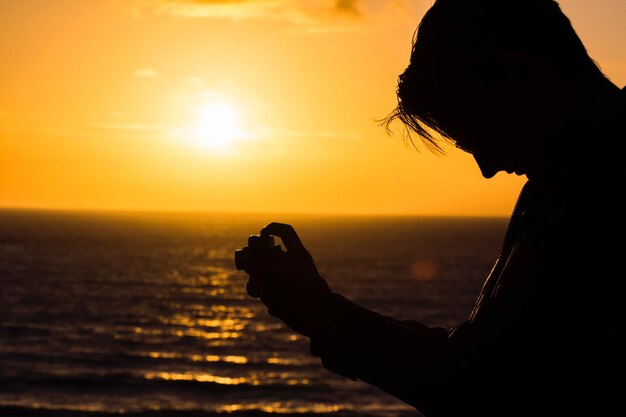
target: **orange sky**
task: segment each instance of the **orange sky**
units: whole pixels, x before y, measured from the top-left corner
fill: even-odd
[[[24,0],[0,2],[0,207],[229,211],[439,215],[509,215],[523,179],[501,173],[492,180],[484,180],[471,158],[452,149],[443,157],[406,148],[398,135],[390,137],[373,121],[386,115],[394,107],[396,78],[408,62],[413,30],[432,1],[384,0],[343,1],[305,0],[210,1],[182,0]],[[626,3],[622,0],[565,0],[560,3],[595,60],[618,86],[626,84]],[[214,146],[218,136],[226,143],[224,147]]]

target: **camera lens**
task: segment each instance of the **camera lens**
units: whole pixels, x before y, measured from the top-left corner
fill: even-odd
[[[248,255],[247,246],[246,248],[234,251],[234,257],[235,265],[237,270],[241,270],[245,269],[248,263]]]

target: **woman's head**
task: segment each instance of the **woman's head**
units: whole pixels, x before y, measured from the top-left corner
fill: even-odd
[[[554,0],[437,0],[421,21],[415,36],[409,67],[398,77],[398,105],[387,121],[398,119],[404,123],[412,134],[416,134],[432,148],[441,150],[437,136],[455,143],[485,161],[494,159],[493,173],[482,171],[487,176],[500,170],[521,171],[518,159],[529,150],[521,151],[519,141],[533,142],[533,132],[558,127],[548,125],[562,122],[558,112],[568,106],[564,86],[582,82],[606,81],[596,64],[589,56],[570,23]]]

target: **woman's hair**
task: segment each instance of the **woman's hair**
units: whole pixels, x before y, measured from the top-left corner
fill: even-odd
[[[554,66],[563,78],[604,77],[597,65],[590,57],[567,17],[563,14],[557,2],[552,0],[437,0],[419,24],[414,37],[410,64],[399,77],[397,91],[398,105],[382,123],[388,128],[395,119],[400,120],[406,128],[408,139],[414,144],[411,134],[417,134],[428,147],[436,151],[442,151],[437,139],[437,135],[449,140],[453,138],[454,126],[446,121],[444,114],[462,117],[462,108],[454,100],[467,93],[470,86],[488,85],[499,78],[497,60],[504,53],[517,53],[538,57]]]

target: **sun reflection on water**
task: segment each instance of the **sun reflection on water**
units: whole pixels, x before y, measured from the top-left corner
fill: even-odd
[[[308,361],[293,357],[279,357],[279,352],[260,352],[250,349],[239,348],[257,342],[260,332],[288,343],[302,343],[302,337],[285,330],[281,324],[257,318],[257,310],[250,306],[230,304],[238,295],[230,290],[232,277],[216,269],[197,273],[192,278],[183,274],[173,275],[177,282],[177,291],[189,299],[189,303],[171,302],[157,315],[158,324],[148,323],[135,328],[133,332],[147,339],[151,337],[157,343],[175,343],[135,353],[140,356],[153,359],[153,368],[143,369],[139,373],[145,380],[175,382],[210,383],[228,386],[309,386],[314,383],[310,371],[303,371],[300,367],[310,365]],[[305,412],[324,413],[337,411],[341,408],[335,405],[302,403],[259,402],[255,399],[253,404],[227,404],[219,410],[225,413],[252,410],[260,410],[270,413]],[[228,350],[223,346],[237,347],[238,351]],[[205,298],[208,303],[197,302]]]
[[[243,330],[247,323],[248,322],[231,318],[221,319],[214,319],[196,318],[181,314],[176,314],[171,317],[160,317],[159,319],[161,323],[171,325],[176,325],[190,327],[200,327],[219,328],[224,331],[231,330]]]
[[[199,308],[194,307],[191,314],[176,313],[169,317],[163,316],[159,317],[159,322],[163,324],[171,327],[167,330],[151,330],[149,331],[160,335],[164,333],[180,337],[191,337],[199,339],[212,340],[217,340],[236,339],[242,337],[241,332],[245,329],[253,315],[248,308],[240,307],[233,307],[221,305],[213,305],[209,307]],[[139,333],[147,330],[138,328],[134,331]],[[191,311],[188,307],[185,311]]]
[[[174,334],[179,337],[187,336],[192,337],[210,340],[215,339],[232,339],[241,337],[239,332],[208,332],[191,328],[184,331],[178,329]]]
[[[207,355],[194,354],[190,355],[184,355],[171,352],[147,352],[141,356],[147,356],[156,359],[187,359],[196,362],[221,362],[237,364],[244,364],[248,363],[248,358],[244,356],[232,355],[223,356],[207,354]]]
[[[272,357],[268,358],[267,358],[266,362],[269,364],[276,365],[285,365],[289,366],[296,365],[301,365],[305,363],[301,360],[299,360],[291,358]],[[313,362],[315,361],[310,361]]]
[[[266,413],[271,413],[284,414],[288,413],[299,414],[309,413],[313,414],[332,413],[341,411],[346,408],[336,404],[312,403],[314,404],[296,404],[288,402],[272,402],[270,403],[233,404],[223,405],[217,409],[218,412],[227,413],[251,411],[260,410]]]
[[[203,382],[216,383],[222,385],[241,385],[239,384],[249,383],[253,385],[257,385],[260,383],[257,379],[253,379],[242,377],[235,378],[229,377],[222,377],[210,374],[202,373],[189,373],[161,372],[148,372],[144,374],[144,378],[151,380],[182,381],[188,381]]]
[[[183,330],[169,330],[165,331],[160,329],[147,329],[136,327],[133,333],[153,336],[172,335],[178,337],[190,337],[209,340],[222,339],[235,339],[241,337],[241,332],[227,331],[208,332],[194,328],[190,328]],[[119,337],[123,339],[123,336]]]
[[[228,356],[224,356],[222,360],[226,362],[238,364],[245,364],[249,361],[248,360],[247,358],[243,356],[230,355]]]

